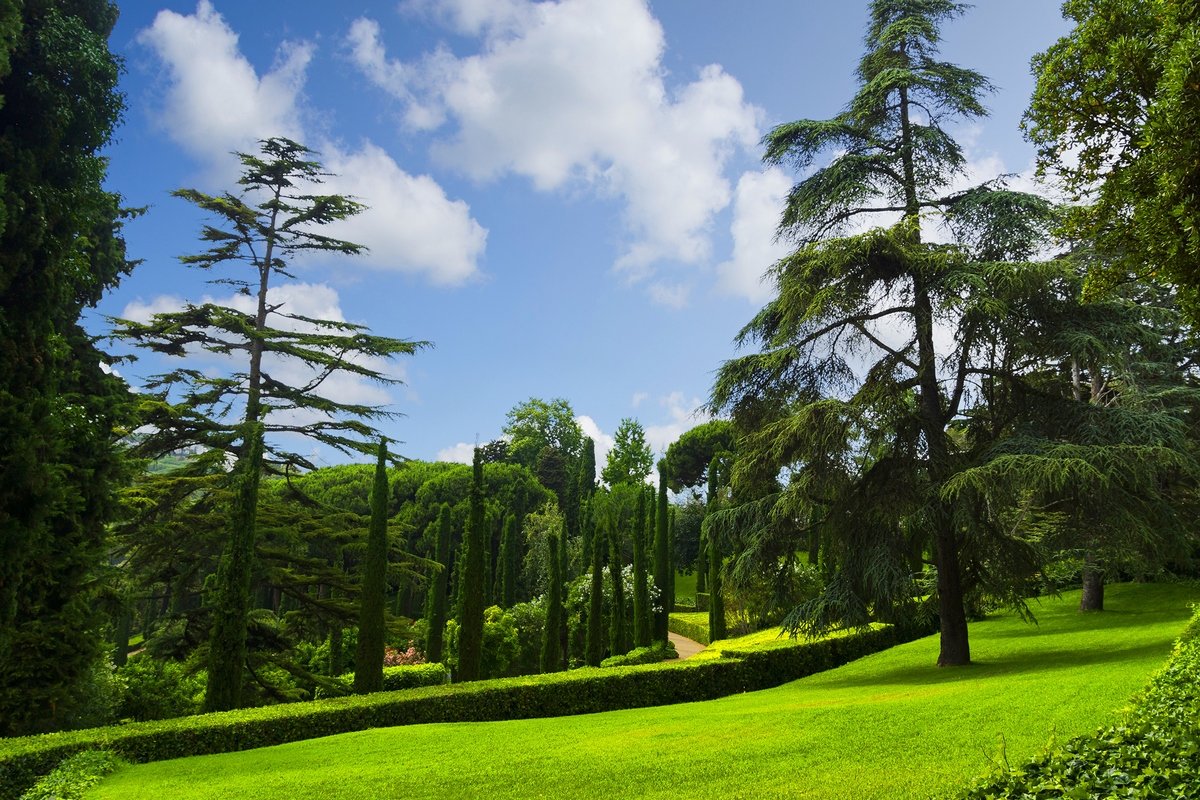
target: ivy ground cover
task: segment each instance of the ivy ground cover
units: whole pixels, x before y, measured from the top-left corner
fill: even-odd
[[[268,798],[485,797],[489,798],[702,797],[743,798],[923,798],[954,795],[1001,759],[1015,764],[1034,755],[1051,742],[1086,733],[1112,720],[1162,663],[1190,615],[1189,603],[1200,598],[1200,588],[1182,585],[1123,585],[1109,588],[1106,613],[1083,615],[1076,612],[1077,592],[1033,606],[1040,624],[1033,627],[1008,614],[971,624],[974,665],[963,669],[936,669],[937,637],[926,638],[775,689],[700,703],[552,719],[429,725],[367,731],[251,751],[126,767],[104,781],[87,797]]]

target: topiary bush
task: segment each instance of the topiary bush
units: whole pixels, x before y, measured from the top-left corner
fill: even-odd
[[[1101,729],[1091,736],[1079,737],[1021,767],[990,776],[961,795],[967,800],[1048,800],[1052,798],[1142,798],[1146,800],[1200,798],[1200,611],[1182,635],[1165,667],[1157,673],[1122,723]]]

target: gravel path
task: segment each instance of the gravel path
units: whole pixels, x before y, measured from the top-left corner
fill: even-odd
[[[700,643],[674,633],[668,633],[669,639],[674,645],[680,659],[686,659],[704,650],[706,646]]]

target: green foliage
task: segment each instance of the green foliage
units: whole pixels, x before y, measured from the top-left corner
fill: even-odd
[[[436,559],[441,568],[435,574],[429,586],[426,604],[427,637],[426,644],[426,654],[431,662],[440,662],[443,657],[444,632],[447,614],[449,573],[451,568],[450,557],[451,517],[449,504],[442,504],[437,523]]]
[[[653,573],[654,583],[663,593],[662,600],[654,615],[653,636],[654,641],[663,642],[667,641],[668,621],[670,610],[667,592],[670,583],[669,540],[669,527],[666,477],[661,462],[658,475],[659,479],[654,521],[653,556]]]
[[[549,573],[548,588],[546,594],[546,617],[541,654],[541,671],[548,673],[562,670],[565,662],[560,634],[563,623],[563,583],[559,553],[560,539],[556,532],[552,531],[545,536]]]
[[[603,607],[604,592],[603,571],[607,541],[606,530],[598,524],[592,538],[592,543],[589,600],[586,622],[587,627],[584,662],[590,666],[599,666],[604,656],[605,641],[603,619]]]
[[[132,761],[143,762],[266,746],[370,728],[438,722],[479,721],[586,714],[610,710],[699,701],[776,686],[892,646],[898,641],[889,630],[872,631],[850,637],[820,641],[787,649],[750,653],[734,658],[597,669],[455,684],[208,714],[187,718],[7,740],[0,744],[0,792],[19,791],[63,759],[82,750],[105,749]]]
[[[716,457],[736,452],[736,433],[732,421],[716,419],[697,426],[687,431],[668,447],[663,461],[664,471],[668,481],[668,488],[677,493],[686,488],[697,488],[707,480],[707,472],[710,462]]]
[[[653,456],[645,438],[644,429],[637,420],[630,418],[622,418],[614,435],[614,444],[608,454],[606,463],[600,478],[611,487],[620,484],[642,485],[653,467]]]
[[[115,490],[126,478],[115,440],[131,428],[130,395],[123,381],[101,370],[108,358],[78,323],[84,309],[97,303],[134,265],[125,258],[120,197],[104,189],[107,162],[103,155],[125,106],[117,88],[121,61],[109,51],[108,38],[117,19],[117,6],[105,0],[27,0],[0,3],[0,262],[0,654],[0,735],[57,728],[80,695],[76,690],[98,661],[101,650],[97,597],[107,524],[115,517]]]
[[[575,419],[575,414],[568,401],[561,398],[548,401],[537,398],[531,398],[509,409],[503,429],[504,434],[509,437],[508,458],[514,462],[532,468],[545,447],[550,448],[572,463],[578,457],[583,441],[582,431]]]
[[[106,751],[88,750],[77,754],[66,759],[50,773],[41,779],[21,796],[20,800],[81,800],[89,789],[95,786],[106,776],[127,764],[124,760]]]
[[[1106,727],[1091,735],[1075,738],[1019,768],[1010,768],[975,785],[961,797],[971,800],[1038,800],[1053,798],[1121,797],[1153,799],[1194,797],[1200,790],[1200,776],[1196,769],[1200,713],[1200,630],[1200,616],[1195,616],[1177,644],[1165,667],[1153,676],[1147,689],[1136,698],[1134,706],[1119,724]]]
[[[710,616],[708,611],[702,612],[676,612],[669,615],[668,623],[670,632],[706,645],[713,643],[710,637]]]
[[[141,654],[128,660],[126,664],[117,669],[117,676],[124,686],[117,714],[118,718],[140,721],[175,718],[200,713],[205,686],[205,676],[189,670],[185,664],[157,659]]]
[[[647,496],[650,491],[649,487],[640,487],[634,514],[632,534],[633,544],[632,550],[634,583],[633,590],[633,643],[636,648],[645,648],[650,646],[652,642],[653,621],[649,590],[646,553],[649,542],[647,526]]]
[[[450,683],[450,670],[442,663],[426,663],[424,664],[411,664],[383,667],[380,687],[374,691],[388,692],[430,686],[438,686]],[[351,693],[362,694],[355,687],[355,675],[351,673],[339,676],[331,685],[319,691],[316,699],[345,696]]]
[[[516,601],[520,564],[518,545],[518,521],[516,515],[508,515],[505,519],[498,560],[497,575],[497,598],[500,604],[505,607],[511,607]]]
[[[456,664],[457,668],[456,676],[459,681],[471,681],[481,677],[481,662],[483,655],[484,599],[486,566],[491,550],[485,518],[483,486],[483,467],[480,451],[476,448],[473,466],[474,477],[469,496],[470,513],[464,538],[464,569],[461,575],[462,591],[462,608],[459,620],[460,631],[458,643]]]
[[[669,640],[666,644],[660,643],[636,648],[623,655],[610,656],[602,661],[600,666],[605,668],[657,663],[679,658],[674,646]]]
[[[386,441],[380,440],[374,483],[370,498],[371,512],[366,557],[364,562],[360,598],[360,606],[354,690],[360,694],[381,689],[386,634],[385,617],[385,601],[388,554],[387,517],[389,492],[386,466],[387,454]]]

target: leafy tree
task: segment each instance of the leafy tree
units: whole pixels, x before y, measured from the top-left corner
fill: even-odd
[[[632,418],[625,418],[620,421],[614,437],[614,446],[609,452],[601,477],[610,486],[627,483],[636,484],[643,482],[653,467],[653,457],[641,424]]]
[[[213,245],[199,254],[181,257],[184,264],[208,271],[232,264],[247,267],[251,277],[223,277],[214,281],[234,286],[252,299],[253,311],[211,303],[188,305],[181,311],[154,315],[150,322],[116,320],[116,334],[134,345],[169,356],[186,357],[198,349],[224,357],[236,354],[246,359],[245,369],[223,377],[185,366],[153,378],[142,396],[142,422],[149,431],[133,447],[137,455],[156,456],[192,447],[205,449],[197,464],[222,462],[228,453],[238,459],[237,475],[285,466],[314,467],[305,456],[283,449],[280,434],[298,434],[345,452],[369,453],[375,432],[365,421],[395,416],[384,408],[340,401],[319,393],[331,376],[347,374],[386,384],[399,383],[371,366],[377,360],[416,352],[428,343],[373,336],[360,325],[297,315],[271,299],[271,277],[288,277],[288,260],[303,252],[318,251],[358,254],[362,246],[318,233],[315,228],[358,214],[362,206],[342,196],[305,193],[305,188],[320,184],[324,173],[310,150],[288,139],[274,138],[260,142],[261,156],[241,153],[243,194],[207,195],[188,188],[174,194],[195,204],[220,222],[205,226],[200,237]],[[249,586],[218,585],[220,612],[212,636],[206,710],[232,709],[240,704],[245,623]],[[230,581],[247,581],[254,548],[253,530],[231,531],[231,563],[248,565],[225,573]],[[257,499],[257,481],[244,477],[239,502],[250,506],[231,515],[249,525]],[[309,374],[296,383],[285,382],[285,370],[265,371],[276,363],[286,368],[298,364]]]
[[[1094,243],[1106,257],[1090,277],[1094,284],[1115,285],[1130,274],[1163,276],[1179,287],[1181,299],[1195,321],[1200,293],[1200,205],[1196,199],[1200,181],[1200,146],[1193,132],[1200,126],[1200,106],[1195,102],[1200,69],[1194,56],[1200,43],[1200,11],[1191,3],[1138,0],[1067,0],[1062,7],[1064,16],[1076,24],[1073,30],[1032,61],[1037,83],[1026,120],[1026,132],[1038,149],[1038,172],[1053,176],[1080,202],[1067,216],[1067,229],[1078,239]]]
[[[480,452],[476,449],[473,466],[474,478],[470,495],[470,511],[464,544],[465,554],[461,576],[462,596],[462,607],[459,620],[458,677],[461,681],[479,680],[482,654],[483,621],[486,560],[490,554],[485,517],[483,487],[483,465]]]
[[[736,448],[736,434],[734,425],[730,420],[715,419],[688,430],[668,447],[664,459],[664,465],[670,491],[678,493],[687,488],[696,488],[706,481],[706,474],[709,464],[715,456],[734,452]]]
[[[354,687],[355,692],[364,694],[382,689],[385,646],[385,602],[388,554],[387,527],[387,506],[389,494],[386,464],[387,454],[386,442],[380,441],[374,483],[371,495],[371,512],[366,557],[363,567]]]
[[[531,398],[511,408],[507,414],[506,423],[502,430],[508,438],[508,457],[515,462],[533,468],[544,448],[549,447],[557,451],[565,459],[572,462],[578,457],[584,434],[575,419],[575,414],[569,402],[561,398],[548,401],[537,398]]]
[[[436,573],[429,587],[426,608],[427,629],[426,656],[431,663],[442,661],[448,587],[450,568],[450,542],[452,529],[450,504],[442,504],[437,521],[436,558],[441,567]]]
[[[106,358],[79,324],[79,315],[130,270],[120,232],[120,197],[103,189],[107,162],[101,155],[122,115],[123,99],[117,91],[120,63],[107,46],[118,8],[106,0],[0,2],[0,505],[0,675],[0,736],[58,726],[81,697],[82,680],[93,671],[101,650],[95,599],[106,525],[115,514],[115,489],[123,480],[113,432],[127,426],[129,395],[122,381],[101,369]]]
[[[544,630],[541,666],[544,673],[561,671],[563,667],[563,656],[560,631],[563,624],[563,616],[561,562],[558,551],[560,536],[553,531],[546,536],[548,565],[550,570],[546,600],[546,624]]]
[[[831,120],[802,120],[777,126],[766,138],[766,161],[805,170],[823,153],[834,152],[833,159],[794,186],[787,199],[779,230],[798,246],[770,270],[779,294],[741,331],[738,342],[760,345],[760,352],[725,362],[719,373],[710,403],[714,411],[730,411],[743,434],[732,476],[733,488],[789,468],[789,485],[716,514],[709,537],[740,531],[744,541],[772,543],[789,536],[798,548],[803,533],[794,521],[818,518],[832,545],[826,561],[833,572],[821,596],[801,607],[786,621],[793,630],[811,632],[901,614],[913,596],[913,553],[929,554],[936,567],[936,593],[941,630],[940,666],[969,664],[964,576],[997,595],[1020,602],[1012,588],[1031,564],[1025,531],[982,525],[965,505],[942,494],[946,484],[964,465],[955,423],[996,369],[989,356],[1006,330],[1003,310],[992,295],[1029,284],[1033,277],[1022,263],[1040,248],[1051,216],[1049,204],[991,183],[958,193],[947,189],[966,164],[962,150],[944,128],[950,121],[976,119],[985,113],[981,98],[991,85],[978,73],[937,59],[940,25],[964,12],[964,5],[950,0],[873,0],[870,8],[859,90],[843,112]],[[924,243],[922,219],[946,220],[957,246]],[[839,238],[850,224],[869,222],[877,214],[900,215],[897,225]],[[935,325],[944,329],[942,350],[935,343]]]

